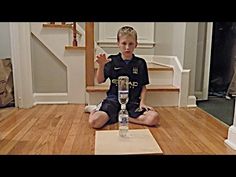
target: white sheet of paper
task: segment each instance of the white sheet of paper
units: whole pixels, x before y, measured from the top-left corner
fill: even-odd
[[[161,154],[163,153],[158,144],[154,138],[149,130],[150,129],[130,129],[127,137],[120,137],[119,134],[118,130],[108,130],[96,131],[95,138],[95,154],[98,155],[108,155],[129,154]]]

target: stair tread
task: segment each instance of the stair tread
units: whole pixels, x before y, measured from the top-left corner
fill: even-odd
[[[146,87],[148,91],[155,90],[164,90],[162,91],[167,90],[179,91],[179,88],[175,86],[171,85],[147,85]]]
[[[149,63],[147,63],[148,70],[157,70],[161,71],[159,70],[166,71],[164,70],[173,71],[173,68],[171,67],[159,64]]]
[[[87,48],[84,46],[65,46],[65,49],[68,50],[85,50]]]
[[[43,27],[46,28],[63,29],[72,29],[73,28],[73,24],[43,24]],[[78,35],[79,35],[80,38],[82,35],[78,30],[76,30]]]
[[[146,87],[148,92],[149,91],[174,91],[179,92],[179,88],[172,85],[148,85]],[[105,85],[97,85],[93,86],[87,86],[86,89],[87,92],[103,92],[108,90],[109,86]]]
[[[50,28],[72,28],[72,24],[43,24],[43,27]]]

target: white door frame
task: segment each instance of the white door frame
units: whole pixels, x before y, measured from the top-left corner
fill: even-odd
[[[213,23],[214,22],[208,22],[207,25],[206,40],[205,57],[204,71],[203,82],[202,99],[204,100],[208,100],[208,93],[209,85],[210,69],[211,56],[212,40]]]
[[[19,23],[11,22],[9,23],[10,29],[11,53],[12,58],[13,76],[14,90],[15,106],[21,108],[29,108],[33,106],[33,98],[32,77],[31,52],[30,37],[31,34],[30,29],[30,23]]]

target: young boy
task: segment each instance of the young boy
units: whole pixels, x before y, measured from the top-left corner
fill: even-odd
[[[120,28],[117,34],[117,43],[120,50],[120,53],[116,55],[112,55],[107,59],[104,53],[97,56],[98,69],[97,71],[96,78],[98,83],[104,83],[108,77],[111,81],[110,87],[107,93],[107,98],[103,100],[100,105],[101,107],[91,112],[89,118],[89,124],[94,128],[100,128],[107,124],[117,123],[118,119],[118,114],[121,108],[121,106],[118,100],[118,76],[129,76],[129,100],[126,106],[126,108],[129,114],[129,122],[133,123],[146,125],[150,126],[154,126],[158,125],[160,119],[158,114],[152,107],[145,105],[146,84],[149,84],[149,80],[148,76],[147,65],[144,59],[137,57],[132,53],[137,46],[137,32],[133,28],[128,26],[123,26],[125,27]]]

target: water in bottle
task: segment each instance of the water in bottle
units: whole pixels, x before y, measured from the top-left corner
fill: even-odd
[[[128,113],[126,109],[121,109],[119,113],[119,135],[122,137],[126,137],[128,132]]]
[[[128,90],[122,91],[124,90],[119,90],[118,92],[118,96],[120,104],[127,104],[128,100],[128,92],[129,94]]]
[[[121,105],[123,104],[127,104],[128,100],[129,96],[128,98],[129,92],[129,78],[126,76],[119,76],[118,79],[118,98]]]

